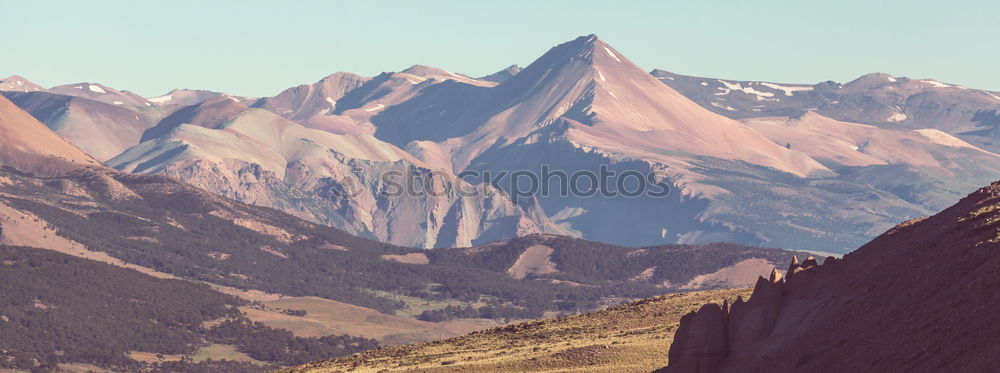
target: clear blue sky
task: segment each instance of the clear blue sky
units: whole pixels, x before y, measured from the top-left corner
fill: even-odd
[[[899,76],[934,79],[975,88],[1000,90],[1000,15],[997,1],[614,1],[558,0],[454,1],[44,1],[0,0],[3,40],[0,50],[0,76],[18,74],[44,86],[91,81],[153,97],[174,88],[202,88],[250,96],[272,95],[288,87],[317,80],[339,70],[371,76],[383,71],[398,71],[414,64],[430,65],[474,76],[483,75],[513,64],[527,65],[553,45],[594,32],[647,71],[655,67],[683,74],[734,79],[805,83],[829,80],[847,81],[865,73],[879,71]]]

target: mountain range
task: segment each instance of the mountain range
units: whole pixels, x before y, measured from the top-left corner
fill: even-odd
[[[659,70],[647,73],[598,37],[590,35],[559,45],[523,69],[515,65],[481,79],[422,65],[369,78],[342,72],[286,90],[273,97],[251,98],[201,90],[180,89],[149,99],[94,83],[78,83],[45,89],[15,75],[0,83],[5,96],[97,160],[124,171],[171,175],[219,195],[282,210],[311,221],[389,243],[427,248],[466,246],[538,233],[559,234],[630,246],[725,241],[753,245],[845,253],[901,221],[928,214],[954,203],[959,197],[1000,176],[1000,160],[995,143],[1000,94],[938,82],[871,74],[847,83],[787,84],[688,77]],[[514,179],[488,180],[484,175],[509,175],[517,171],[539,174],[542,167],[570,174],[600,169],[648,174],[673,191],[669,196],[628,198],[560,194],[570,183],[556,178],[546,194],[522,195]],[[407,175],[422,185],[434,185],[446,190],[477,189],[476,196],[387,196],[386,173]],[[358,197],[344,201],[342,191],[357,189]]]
[[[772,269],[788,252],[729,244],[625,247],[562,236],[535,234],[474,246],[428,250],[384,243],[297,218],[277,210],[241,203],[195,187],[171,176],[130,173],[110,168],[84,153],[8,100],[0,96],[0,280],[7,288],[0,297],[0,367],[42,370],[254,371],[362,351],[381,343],[392,344],[450,336],[515,320],[578,312],[664,292],[745,286]],[[342,148],[357,141],[290,123],[286,131],[323,132],[318,138]],[[238,106],[243,112],[285,120],[269,112]],[[145,322],[157,325],[146,334],[136,335],[135,330]],[[206,100],[206,105],[233,102],[228,98]],[[197,125],[183,124],[181,128],[206,129]],[[110,323],[86,322],[96,317]],[[252,131],[238,136],[251,139]]]
[[[253,372],[368,351],[378,346],[433,340],[474,332],[466,337],[380,350],[295,369],[453,367],[529,369],[663,364],[675,372],[782,371],[988,371],[995,368],[989,310],[997,307],[992,295],[1000,183],[977,189],[1000,177],[1000,148],[996,144],[1000,94],[935,81],[871,74],[847,83],[794,84],[701,78],[641,69],[599,37],[588,34],[554,47],[525,67],[514,65],[480,78],[422,65],[366,77],[342,71],[264,98],[185,88],[148,98],[91,81],[45,88],[16,75],[0,81],[0,366],[19,370]],[[573,318],[567,316],[670,292],[726,290],[655,298]],[[610,185],[597,178],[581,191],[578,175],[619,174]],[[636,184],[664,192],[627,195]],[[774,268],[795,254],[784,277]],[[514,321],[544,317],[557,319],[504,326]]]

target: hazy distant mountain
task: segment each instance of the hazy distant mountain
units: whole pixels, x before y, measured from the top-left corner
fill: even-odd
[[[230,95],[226,93],[206,90],[180,89],[174,89],[164,95],[146,99],[157,106],[185,106],[197,104],[211,98],[218,97],[226,97],[238,102],[248,105],[256,101],[256,98]]]
[[[288,89],[273,97],[262,98],[252,106],[269,110],[287,119],[298,121],[306,121],[313,116],[327,114],[335,110],[336,101],[343,97],[345,93],[358,87],[370,79],[349,73],[335,73],[313,84],[308,85],[304,84]]]
[[[809,109],[841,121],[876,125],[893,128],[921,129],[934,128],[959,137],[975,145],[995,152],[1000,151],[997,128],[1000,123],[1000,93],[966,88],[929,79],[913,79],[880,73],[869,74],[847,83],[825,82],[813,85],[736,81],[685,76],[655,69],[652,74],[706,108],[732,118],[743,118],[767,116],[797,116]]]
[[[23,92],[31,92],[46,91],[46,89],[17,75],[13,75],[0,81],[0,91]]]
[[[121,91],[103,85],[98,83],[89,83],[85,82],[76,84],[63,85],[50,88],[49,91],[53,93],[86,98],[108,104],[117,105],[126,105],[134,107],[152,106],[152,103],[146,99],[138,95],[128,91]]]

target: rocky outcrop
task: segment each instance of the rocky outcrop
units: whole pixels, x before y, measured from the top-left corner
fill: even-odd
[[[720,306],[709,304],[683,318],[669,350],[669,372],[696,373],[740,372],[779,372],[996,371],[1000,366],[1000,345],[994,342],[1000,328],[993,310],[1000,306],[1000,295],[997,291],[1000,274],[1000,181],[972,194],[953,206],[930,218],[903,223],[840,260],[830,257],[820,263],[811,256],[800,262],[795,257],[783,279],[775,270],[769,279],[760,278],[750,299]]]

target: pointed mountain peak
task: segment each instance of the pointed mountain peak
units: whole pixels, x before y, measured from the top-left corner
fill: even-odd
[[[0,80],[0,91],[32,92],[41,91],[46,91],[46,89],[18,75],[12,75],[4,79]]]
[[[353,80],[357,81],[370,79],[350,72],[336,72],[321,79],[316,83],[321,83],[331,81],[336,81]]]
[[[852,81],[845,84],[845,86],[854,88],[867,89],[876,88],[885,85],[896,83],[898,79],[887,73],[875,72],[877,73],[870,73],[862,76]]]

